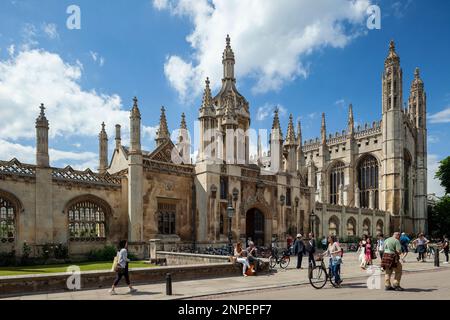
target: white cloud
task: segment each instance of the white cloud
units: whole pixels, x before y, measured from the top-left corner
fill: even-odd
[[[44,23],[42,27],[43,30],[46,35],[51,39],[55,39],[59,38],[59,33],[58,33],[56,24],[50,23]]]
[[[340,99],[334,102],[336,103],[333,103],[339,107],[344,108],[345,106],[345,101],[344,99]]]
[[[267,103],[257,109],[257,113],[256,118],[258,121],[262,121],[269,117],[272,117],[274,114],[275,108],[277,108],[278,106],[279,114],[282,118],[283,117],[287,115],[287,109],[281,105]]]
[[[179,94],[181,99],[191,99],[199,95],[203,87],[204,78],[210,77],[215,88],[220,85],[221,73],[221,55],[223,51],[226,34],[230,34],[237,61],[236,74],[238,78],[247,77],[254,80],[253,92],[258,93],[280,89],[285,83],[308,75],[307,56],[316,51],[327,47],[343,48],[355,37],[360,35],[365,25],[366,10],[371,0],[317,0],[313,2],[306,0],[257,0],[153,0],[154,7],[160,10],[169,10],[172,15],[189,18],[193,25],[193,32],[186,38],[193,50],[192,58],[182,58],[176,54],[168,57],[165,66],[166,77]]]
[[[440,140],[438,136],[432,135],[428,135],[428,143],[431,143],[432,144],[440,142]]]
[[[77,139],[90,138],[96,139],[101,127],[101,122],[105,122],[110,141],[114,140],[115,124],[120,124],[122,128],[122,136],[123,144],[127,144],[129,140],[129,108],[123,109],[121,98],[115,94],[110,95],[82,88],[79,83],[83,70],[82,66],[79,61],[72,64],[63,61],[59,55],[42,50],[21,51],[16,55],[6,60],[0,60],[0,106],[1,110],[0,125],[0,133],[2,147],[0,151],[0,156],[2,160],[14,157],[21,158],[20,161],[35,163],[33,147],[21,145],[23,139],[35,139],[35,120],[39,113],[39,104],[44,103],[46,107],[46,115],[50,124],[50,139],[61,137],[71,139],[71,143],[78,149],[78,143]],[[72,165],[81,167],[95,164],[96,153],[77,151],[77,153],[54,150],[50,153],[51,161],[66,161]],[[155,128],[143,126],[143,138],[152,139]]]
[[[154,7],[159,10],[162,10],[167,8],[169,4],[168,1],[169,0],[154,0],[153,3]]]
[[[438,162],[442,160],[442,158],[437,155],[433,154],[429,154],[428,157],[427,163],[428,167],[428,194],[434,193],[438,196],[443,196],[445,193],[444,189],[440,184],[440,183],[439,179],[435,179],[435,174],[439,167],[440,163]]]
[[[15,52],[15,46],[16,45],[12,44],[7,48],[8,53],[11,57],[14,56]]]
[[[435,114],[429,116],[430,123],[450,123],[450,107],[447,107],[447,108]]]
[[[89,53],[93,61],[99,64],[100,68],[101,67],[104,65],[105,61],[104,57],[100,56],[97,52],[90,51]]]

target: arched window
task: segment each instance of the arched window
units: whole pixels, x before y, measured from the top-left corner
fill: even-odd
[[[221,176],[220,179],[220,199],[225,200],[229,199],[228,198],[228,178],[223,176]]]
[[[331,169],[330,171],[329,180],[329,188],[330,200],[330,204],[339,204],[340,189],[340,185],[345,185],[344,176],[344,171],[345,165],[343,162],[339,161],[340,162],[335,163]]]
[[[4,243],[7,242],[13,242],[16,236],[16,227],[15,229],[16,224],[17,206],[13,201],[6,196],[0,195],[0,241]]]
[[[70,205],[68,209],[69,227],[69,232],[70,240],[74,241],[85,240],[106,240],[106,217],[105,213],[107,209],[103,204],[101,204],[94,200],[81,200]]]
[[[336,216],[332,216],[329,221],[329,235],[338,236],[339,234],[339,220]]]
[[[157,214],[158,220],[158,230],[159,234],[171,235],[176,233],[176,204],[166,203],[158,203],[158,210]]]
[[[409,214],[410,212],[410,202],[412,197],[411,196],[411,186],[410,188],[411,182],[410,180],[411,176],[411,157],[408,151],[405,150],[404,163],[404,206],[405,214]]]
[[[384,224],[382,220],[378,220],[376,227],[376,229],[377,235],[382,234],[384,234]]]
[[[356,236],[356,220],[353,218],[349,218],[347,221],[347,236],[352,237]]]
[[[365,219],[363,222],[363,234],[366,235],[370,235],[370,229],[371,223],[369,219]]]
[[[360,192],[360,206],[364,208],[370,207],[370,193],[373,192],[374,202],[374,208],[377,209],[379,208],[379,171],[378,162],[375,157],[367,154],[360,162],[357,169],[358,173],[358,185]]]

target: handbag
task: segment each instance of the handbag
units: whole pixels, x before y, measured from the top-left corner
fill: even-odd
[[[117,254],[114,258],[111,271],[116,272],[118,272],[118,258]]]

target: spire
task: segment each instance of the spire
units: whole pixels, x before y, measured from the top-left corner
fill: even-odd
[[[138,105],[138,99],[134,96],[133,102],[133,106],[130,113],[130,151],[133,153],[140,153],[141,151],[141,116],[140,111]]]
[[[349,105],[348,120],[348,133],[349,135],[353,135],[354,131],[354,123],[353,108],[352,104]]]
[[[293,116],[294,115],[290,114],[288,127],[287,132],[286,141],[286,145],[297,145],[296,140],[293,121]]]
[[[210,87],[210,81],[208,77],[207,77],[205,81],[205,87],[203,95],[202,104],[200,110],[201,116],[209,115],[213,116],[214,111],[212,95]]]
[[[226,46],[223,55],[223,64],[224,70],[223,81],[225,81],[230,80],[234,82],[235,80],[234,74],[235,56],[230,44],[231,40],[229,35],[227,35],[226,40]]]
[[[36,120],[36,160],[37,166],[42,167],[49,167],[49,162],[48,141],[49,123],[45,115],[45,109],[44,104],[40,104],[40,114]]]
[[[161,110],[160,121],[159,128],[157,132],[157,136],[155,140],[156,140],[157,146],[159,146],[166,141],[170,139],[170,136],[168,128],[167,121],[165,113],[165,109],[162,105]]]
[[[102,174],[106,173],[106,171],[108,167],[108,139],[107,134],[105,130],[105,124],[103,121],[102,126],[102,128],[99,135],[99,173]]]
[[[277,129],[279,129],[281,133],[281,128],[279,118],[279,109],[277,106],[274,111],[274,117],[273,121],[272,130]]]
[[[186,130],[187,128],[185,113],[182,113],[181,118],[180,130],[181,129],[182,129]]]
[[[133,100],[133,105],[131,113],[131,117],[137,118],[141,119],[141,116],[140,111],[138,107],[138,101],[137,97],[134,97]]]
[[[326,144],[326,124],[325,113],[322,113],[322,117],[321,132],[322,144]]]
[[[390,43],[388,56],[385,61],[385,66],[388,66],[394,64],[398,64],[400,63],[400,59],[397,53],[396,52],[395,44],[393,40],[391,40]]]
[[[302,144],[302,137],[301,122],[302,121],[298,120],[297,125],[297,143],[300,147]]]

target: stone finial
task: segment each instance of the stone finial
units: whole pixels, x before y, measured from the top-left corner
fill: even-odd
[[[210,81],[208,76],[205,81],[205,87],[202,100],[202,104],[200,110],[200,111],[203,115],[209,111],[214,112],[213,102],[212,95],[210,87]],[[212,115],[212,114],[213,113],[209,114]]]
[[[99,173],[102,174],[106,173],[106,171],[108,167],[108,139],[107,134],[105,130],[105,123],[103,122],[101,126],[102,126],[102,128],[99,135]]]
[[[35,125],[36,133],[36,163],[38,167],[49,167],[49,160],[48,141],[49,123],[45,115],[45,109],[44,104],[40,104],[40,114],[36,120],[36,127]]]
[[[297,141],[298,145],[302,146],[302,135],[301,126],[301,122],[302,121],[298,120],[297,125]]]
[[[121,127],[118,123],[117,125],[116,123],[115,130],[116,128],[115,133],[116,149],[119,149],[121,145]]]
[[[389,53],[387,59],[386,57],[385,66],[387,66],[393,64],[398,64],[400,63],[400,59],[397,53],[396,52],[395,44],[393,40],[390,41],[389,49]]]
[[[131,117],[134,118],[139,118],[140,120],[141,116],[140,111],[138,105],[138,101],[137,97],[134,97],[133,100],[133,106],[131,112]]]
[[[180,129],[182,129],[187,130],[186,118],[185,113],[182,113],[181,118]]]
[[[156,138],[157,146],[161,145],[165,141],[170,139],[170,135],[167,123],[167,121],[165,113],[165,108],[163,105],[161,108],[160,122],[159,125],[159,129],[158,129]]]
[[[287,132],[286,141],[286,145],[296,145],[296,140],[294,128],[293,119],[293,115],[291,114],[289,118],[289,122]]]

